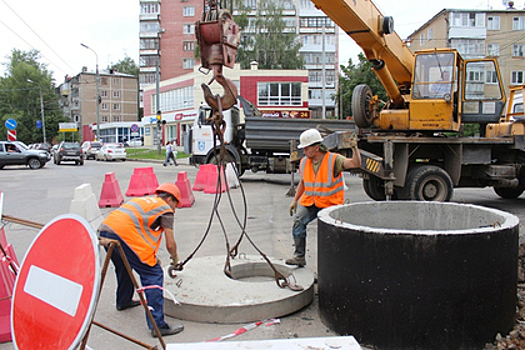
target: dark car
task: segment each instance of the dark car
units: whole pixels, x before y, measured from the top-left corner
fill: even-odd
[[[65,161],[74,161],[78,165],[84,165],[84,155],[79,143],[75,142],[68,142],[62,141],[59,145],[54,155],[54,163],[58,165]]]
[[[26,165],[33,169],[38,169],[43,167],[51,158],[50,154],[46,151],[40,150],[33,150],[23,146],[21,143],[5,141],[0,141],[0,169],[7,165]]]

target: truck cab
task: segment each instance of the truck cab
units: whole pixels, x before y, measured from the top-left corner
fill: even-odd
[[[212,126],[213,115],[213,111],[207,104],[202,104],[200,105],[197,117],[192,128],[191,139],[191,151],[190,164],[203,164],[210,163],[210,160],[213,155],[214,145],[216,148],[220,146],[219,140],[214,141]],[[223,137],[226,144],[234,143],[236,139],[238,130],[241,124],[240,112],[238,107],[235,106],[230,109],[223,112],[223,119],[225,123],[225,127],[223,131]]]

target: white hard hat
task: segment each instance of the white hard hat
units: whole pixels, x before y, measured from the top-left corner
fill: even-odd
[[[297,148],[301,149],[323,141],[323,139],[321,135],[317,129],[309,129],[301,133],[300,138],[300,144]]]

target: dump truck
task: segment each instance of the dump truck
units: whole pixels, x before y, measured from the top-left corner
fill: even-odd
[[[254,172],[263,171],[267,173],[290,173],[295,171],[296,164],[290,162],[294,142],[298,142],[302,131],[312,128],[320,128],[329,132],[346,132],[355,133],[356,129],[355,124],[345,120],[326,120],[303,118],[274,118],[262,117],[260,111],[251,103],[240,96],[242,114],[238,105],[222,112],[225,125],[223,132],[227,161],[235,164],[240,175],[247,170]],[[200,105],[198,115],[190,132],[191,146],[190,164],[196,165],[203,164],[218,164],[221,143],[214,139],[212,128],[212,116],[213,110],[205,103]]]
[[[405,200],[450,201],[455,187],[493,187],[496,194],[503,198],[517,198],[525,189],[525,132],[523,118],[510,118],[509,112],[503,118],[506,99],[496,59],[465,59],[453,48],[438,48],[412,52],[394,31],[392,17],[384,16],[371,0],[312,0],[316,7],[324,12],[360,46],[389,96],[384,106],[367,85],[359,85],[354,89],[352,97],[352,114],[359,131],[359,146],[363,163],[359,169],[366,195],[375,200],[401,199]],[[324,136],[331,148],[341,153],[352,152],[336,142],[341,139],[340,131]],[[464,127],[469,124],[479,124],[479,136],[463,136]]]

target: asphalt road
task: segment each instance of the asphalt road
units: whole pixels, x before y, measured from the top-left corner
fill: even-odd
[[[0,189],[4,194],[4,214],[42,223],[46,223],[57,216],[68,213],[75,188],[86,183],[90,185],[98,201],[106,173],[113,171],[124,196],[135,168],[152,167],[159,182],[176,182],[179,171],[186,171],[192,187],[198,170],[183,160],[178,167],[171,166],[163,167],[161,163],[127,161],[123,162],[98,162],[90,160],[83,167],[65,163],[57,166],[50,161],[44,169],[34,170],[23,167],[7,167],[0,171]],[[290,188],[290,177],[286,175],[270,175],[247,172],[242,178],[243,191],[239,188],[230,190],[231,200],[225,193],[221,198],[219,212],[230,241],[235,241],[240,231],[233,214],[234,210],[242,218],[244,214],[243,193],[246,199],[247,232],[260,249],[270,256],[286,259],[292,252],[291,223],[288,208],[291,198],[286,195]],[[322,337],[335,335],[319,320],[317,298],[305,309],[280,319],[282,324],[266,327],[259,327],[240,336],[235,340],[248,340],[305,337]],[[138,308],[117,312],[114,305],[115,277],[110,270],[102,292],[94,319],[150,345],[160,344],[148,333],[143,312]],[[195,191],[195,204],[190,208],[177,209],[175,220],[175,232],[180,257],[185,257],[196,247],[205,231],[211,215],[214,196]],[[523,223],[525,217],[525,195],[516,200],[501,200],[490,188],[480,189],[456,189],[453,201],[486,206],[510,212],[518,216]],[[167,317],[167,321],[173,323],[184,323],[186,329],[181,334],[165,338],[167,343],[200,342],[233,332],[242,325],[204,324],[178,320]],[[18,259],[22,260],[27,249],[38,230],[5,222],[4,228],[9,242],[14,246]],[[139,349],[140,347],[97,327],[93,327],[88,344],[92,349]],[[196,256],[225,255],[225,237],[216,218],[208,237]],[[350,202],[369,201],[361,186],[361,179],[345,173],[345,179],[348,186],[345,196]],[[311,224],[308,231],[307,267],[316,272],[316,224]],[[245,241],[241,247],[241,253],[254,254],[255,250]],[[167,263],[169,254],[161,247],[160,257]],[[13,343],[2,343],[0,350],[14,349]],[[114,208],[105,208],[101,210],[103,217]],[[520,241],[524,241],[522,224],[520,224]]]

